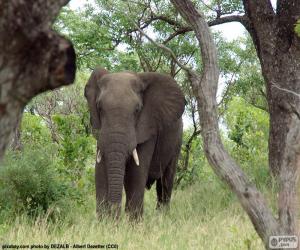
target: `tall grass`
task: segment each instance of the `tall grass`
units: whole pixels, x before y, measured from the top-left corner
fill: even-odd
[[[170,212],[155,211],[155,191],[146,192],[143,220],[136,224],[130,223],[123,211],[120,221],[116,222],[106,219],[100,222],[95,219],[95,205],[94,196],[90,195],[82,206],[74,206],[67,216],[56,221],[48,219],[51,208],[46,215],[39,217],[34,221],[25,215],[21,215],[0,225],[0,243],[5,244],[49,244],[58,243],[79,244],[118,244],[119,249],[223,249],[263,249],[263,245],[247,216],[240,207],[235,197],[221,184],[217,181],[207,181],[203,183],[198,183],[183,190],[176,190],[173,194]]]

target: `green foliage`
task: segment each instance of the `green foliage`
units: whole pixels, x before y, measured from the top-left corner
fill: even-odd
[[[255,49],[250,37],[248,36],[229,43],[219,42],[219,49],[224,52],[219,52],[219,60],[222,71],[222,77],[225,81],[225,86],[222,97],[223,101],[220,106],[220,113],[226,112],[228,103],[236,96],[240,96],[249,104],[266,111],[268,110],[266,95],[265,84],[261,71],[260,65],[256,55]]]
[[[77,56],[77,64],[78,68],[93,68],[97,65],[102,65],[104,66],[109,65],[107,55],[112,45],[111,39],[108,35],[107,28],[104,26],[100,26],[94,16],[89,16],[90,12],[87,10],[80,13],[71,10],[65,7],[61,12],[59,17],[55,25],[55,29],[67,36],[71,39],[74,45]]]
[[[81,69],[86,68],[93,69],[96,65],[100,65],[111,71],[129,70],[134,71],[156,71],[172,73],[170,67],[176,68],[173,73],[177,71],[178,67],[171,61],[170,56],[142,37],[136,29],[136,23],[141,23],[146,22],[153,15],[152,11],[158,13],[162,11],[167,18],[174,19],[175,10],[169,1],[154,1],[151,11],[148,7],[146,3],[130,3],[120,0],[113,1],[108,0],[106,1],[95,1],[96,5],[87,7],[83,10],[73,11],[69,9],[64,9],[56,22],[55,28],[72,40],[77,51],[78,57],[78,63]],[[168,42],[168,45],[181,60],[192,60],[197,63],[200,57],[198,45],[193,35],[187,33]],[[160,20],[156,20],[150,24],[147,30],[161,42],[167,39],[174,31],[173,27]]]
[[[193,1],[197,7],[199,9],[203,12],[206,17],[206,20],[214,20],[221,17],[226,16],[224,15],[240,14],[244,13],[243,1],[239,0],[211,0],[209,1]]]
[[[107,17],[111,22],[114,21],[101,12],[99,14],[98,11],[91,7],[89,7],[81,11],[74,11],[68,8],[64,8],[61,12],[59,17],[55,25],[56,30],[68,37],[74,44],[77,56],[77,65],[79,69],[93,69],[98,66],[101,66],[111,71],[118,71],[125,70],[140,71],[140,68],[137,54],[132,51],[124,50],[116,50],[115,47],[121,43],[121,38],[115,35],[119,33],[110,31],[110,26],[106,25],[106,21]]]
[[[69,208],[70,201],[83,204],[85,195],[94,191],[94,163],[95,141],[90,135],[90,130],[89,112],[87,107],[85,98],[83,97],[84,87],[89,75],[83,71],[77,74],[76,82],[73,86],[67,87],[40,95],[32,100],[25,110],[21,126],[21,140],[24,147],[24,152],[10,152],[7,157],[5,163],[5,168],[2,169],[5,181],[0,183],[2,193],[0,199],[2,196],[0,211],[0,217],[7,212],[12,218],[17,213],[25,212],[31,215],[36,215],[40,212],[45,212],[50,213],[56,218],[66,212]],[[7,195],[10,199],[4,199]],[[10,190],[16,190],[11,193]],[[16,189],[13,185],[17,185]]]
[[[57,163],[55,159],[55,150],[48,146],[48,147],[36,149],[27,148],[21,153],[10,152],[7,155],[4,162],[0,168],[0,214],[0,218],[8,213],[12,216],[17,213],[27,212],[25,213],[35,216],[42,212],[44,213],[51,209],[54,217],[60,216],[68,211],[68,200],[75,195],[69,184],[64,182],[61,178],[55,171]]]
[[[218,0],[214,0],[212,1],[211,2],[211,7],[214,9],[220,9],[220,10],[223,15],[236,12],[243,12],[243,6],[242,1],[238,0],[221,0],[223,1]]]
[[[202,140],[200,137],[200,135],[195,138],[190,145],[190,148],[188,148],[187,144],[193,132],[191,129],[189,129],[184,131],[183,135],[183,139],[180,157],[179,160],[175,180],[175,187],[185,188],[200,180],[198,179],[203,177],[203,171],[205,164],[207,165],[205,157],[203,150]],[[186,159],[188,155],[188,160]]]
[[[82,125],[80,116],[73,115],[54,115],[53,120],[57,126],[58,131],[60,135],[61,139],[59,146],[59,153],[62,160],[62,166],[59,171],[63,173],[67,176],[73,181],[78,181],[82,177],[84,172],[86,168],[85,166],[89,157],[94,154],[95,150],[94,145],[95,145],[95,141],[92,136],[86,134],[85,127]]]
[[[227,146],[230,150],[233,156],[238,160],[242,167],[256,183],[259,186],[264,186],[270,184],[271,178],[268,168],[268,145],[269,123],[269,115],[264,111],[256,108],[246,102],[241,98],[236,97],[229,103],[227,112],[225,116],[225,120],[228,130],[228,137],[231,141],[227,142]]]
[[[21,126],[22,134],[21,132],[22,137],[21,139],[23,143],[27,144],[33,144],[37,145],[37,144],[41,145],[45,145],[51,142],[51,135],[49,130],[45,124],[45,121],[39,116],[33,115],[30,113],[25,112],[22,121]]]

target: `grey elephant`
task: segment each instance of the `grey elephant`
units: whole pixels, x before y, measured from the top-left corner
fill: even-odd
[[[123,185],[126,193],[126,206],[125,211],[129,213],[130,218],[138,218],[142,216],[143,210],[143,203],[145,188],[149,189],[156,180],[157,202],[157,207],[164,205],[168,206],[171,196],[178,157],[182,141],[182,115],[184,111],[185,101],[184,95],[172,77],[158,73],[135,73],[131,72],[111,73],[104,69],[98,67],[92,73],[85,88],[85,96],[88,102],[91,119],[91,123],[97,142],[97,152],[95,172],[97,212],[99,216],[108,213],[118,217],[120,213]]]

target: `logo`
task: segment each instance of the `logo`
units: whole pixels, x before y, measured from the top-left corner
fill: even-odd
[[[296,236],[270,236],[269,241],[269,245],[270,249],[294,249],[298,247],[298,237]]]

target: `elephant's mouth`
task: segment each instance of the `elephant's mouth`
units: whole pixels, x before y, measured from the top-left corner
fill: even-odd
[[[138,155],[137,150],[135,147],[132,153],[132,156],[137,166],[139,166],[139,159]],[[102,157],[100,149],[98,149],[97,154],[96,160],[98,164],[99,162],[100,164]]]

